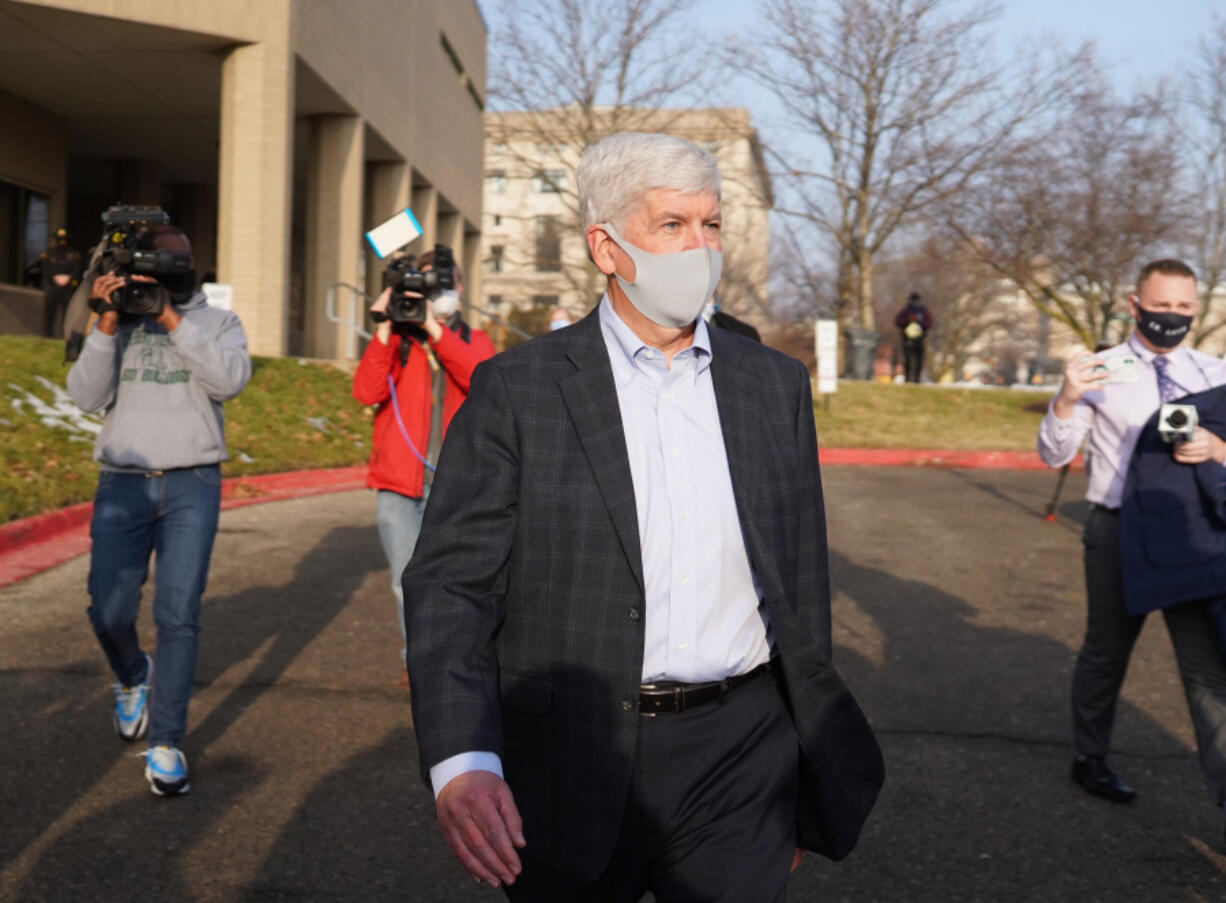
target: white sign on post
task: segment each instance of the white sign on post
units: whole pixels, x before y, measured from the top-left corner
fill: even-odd
[[[232,310],[233,288],[231,284],[215,283],[202,283],[201,289],[205,295],[209,306],[223,310]]]
[[[815,325],[815,347],[817,363],[817,389],[820,394],[830,394],[837,391],[838,323],[834,320],[818,320]]]

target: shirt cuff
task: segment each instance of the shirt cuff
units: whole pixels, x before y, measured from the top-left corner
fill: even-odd
[[[483,751],[459,753],[448,758],[431,767],[429,771],[430,779],[436,799],[448,782],[462,774],[473,771],[486,771],[494,773],[501,779],[503,775],[500,757],[496,753]]]

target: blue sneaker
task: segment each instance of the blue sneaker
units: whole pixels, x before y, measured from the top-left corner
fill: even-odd
[[[189,777],[186,759],[178,748],[162,745],[150,748],[145,754],[146,760],[145,777],[149,781],[153,794],[160,796],[174,796],[186,794],[190,789]]]
[[[148,697],[153,678],[154,661],[146,653],[147,673],[143,682],[133,687],[126,687],[119,683],[114,683],[115,704],[113,719],[116,732],[124,741],[132,741],[142,738],[146,732],[148,721]]]

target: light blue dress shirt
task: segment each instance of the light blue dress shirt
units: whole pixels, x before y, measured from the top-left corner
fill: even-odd
[[[699,318],[691,346],[676,353],[669,363],[661,352],[643,343],[618,316],[605,296],[598,313],[612,368],[634,489],[646,595],[643,682],[664,679],[688,682],[716,681],[749,671],[770,659],[769,626],[748,560],[735,503],[710,368],[712,355],[707,324]]]
[[[1087,392],[1074,406],[1073,416],[1065,420],[1054,414],[1054,397],[1040,426],[1037,447],[1041,458],[1048,466],[1059,467],[1071,461],[1088,433],[1086,465],[1088,479],[1086,497],[1091,502],[1111,508],[1120,508],[1129,463],[1142,429],[1149,418],[1161,405],[1157,374],[1153,364],[1156,353],[1146,347],[1133,335],[1127,342],[1098,353],[1100,359],[1129,355],[1139,360],[1137,380],[1131,383],[1111,383]],[[1190,394],[1226,384],[1226,361],[1180,345],[1166,354],[1169,375],[1183,393]]]
[[[707,324],[699,317],[692,345],[674,354],[670,363],[659,350],[644,344],[615,313],[606,295],[601,301],[598,316],[610,360],[621,415],[635,497],[646,596],[643,683],[665,679],[690,683],[720,680],[749,671],[770,659],[773,637],[748,558],[736,508],[710,368],[712,355]],[[436,796],[450,779],[468,771],[485,770],[502,776],[501,759],[491,751],[472,751],[450,757],[429,769]]]

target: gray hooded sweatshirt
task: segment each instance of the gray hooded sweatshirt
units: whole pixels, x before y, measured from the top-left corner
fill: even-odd
[[[238,394],[250,379],[251,365],[244,331],[237,314],[208,306],[205,296],[198,291],[182,305],[175,305],[184,318],[172,333],[148,317],[121,320],[115,335],[108,336],[95,329],[88,335],[79,357],[67,374],[67,388],[74,402],[85,412],[106,411],[93,456],[104,470],[123,471],[167,470],[212,464],[227,460],[222,403]]]

